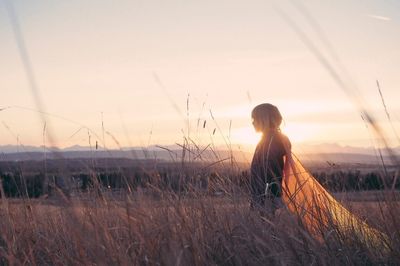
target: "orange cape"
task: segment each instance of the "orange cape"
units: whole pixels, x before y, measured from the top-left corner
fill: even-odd
[[[327,235],[331,230],[335,230],[343,236],[356,236],[359,241],[371,248],[378,248],[388,250],[388,237],[383,233],[371,227],[350,212],[336,200],[318,182],[302,165],[298,159],[289,155],[286,159],[282,184],[283,196],[283,201],[291,212],[297,215],[302,223],[313,236],[320,240],[326,239]]]

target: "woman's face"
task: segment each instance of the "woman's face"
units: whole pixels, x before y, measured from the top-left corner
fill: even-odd
[[[256,132],[262,132],[262,128],[260,122],[252,117],[252,123],[254,128]]]

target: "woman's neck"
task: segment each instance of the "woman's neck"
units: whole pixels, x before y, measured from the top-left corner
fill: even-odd
[[[272,135],[279,131],[278,129],[268,129],[262,132],[263,137],[269,137],[267,136]]]

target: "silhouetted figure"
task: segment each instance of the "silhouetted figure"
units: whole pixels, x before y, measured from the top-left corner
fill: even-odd
[[[282,121],[282,117],[278,109],[273,105],[266,103],[257,106],[253,109],[252,114],[253,125],[256,131],[262,133],[262,137],[256,148],[251,165],[251,177],[250,181],[251,199],[251,208],[265,212],[274,214],[276,209],[283,204],[281,200],[282,190],[282,181],[285,158],[291,147],[289,139],[281,133],[279,127]]]

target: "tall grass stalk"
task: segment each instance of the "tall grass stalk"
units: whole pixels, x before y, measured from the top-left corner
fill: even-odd
[[[398,202],[386,201],[380,203],[380,209],[374,208],[375,214],[367,215],[368,219],[373,220],[380,230],[390,237],[390,252],[386,254],[377,250],[372,250],[358,238],[354,228],[350,228],[345,232],[341,231],[332,220],[329,231],[324,228],[323,239],[315,239],[295,217],[283,209],[274,216],[249,210],[245,194],[228,194],[224,197],[217,197],[201,193],[194,187],[189,188],[190,193],[183,197],[172,191],[163,190],[155,184],[137,191],[133,194],[125,194],[123,200],[116,200],[111,197],[100,199],[86,197],[70,199],[65,206],[45,201],[36,201],[24,202],[12,200],[8,208],[2,207],[0,225],[1,230],[0,257],[4,264],[38,264],[43,265],[66,264],[70,265],[83,264],[160,265],[284,265],[360,265],[380,263],[397,265],[400,261],[399,228],[398,224],[400,211]],[[224,183],[224,188],[229,192],[231,183]]]

